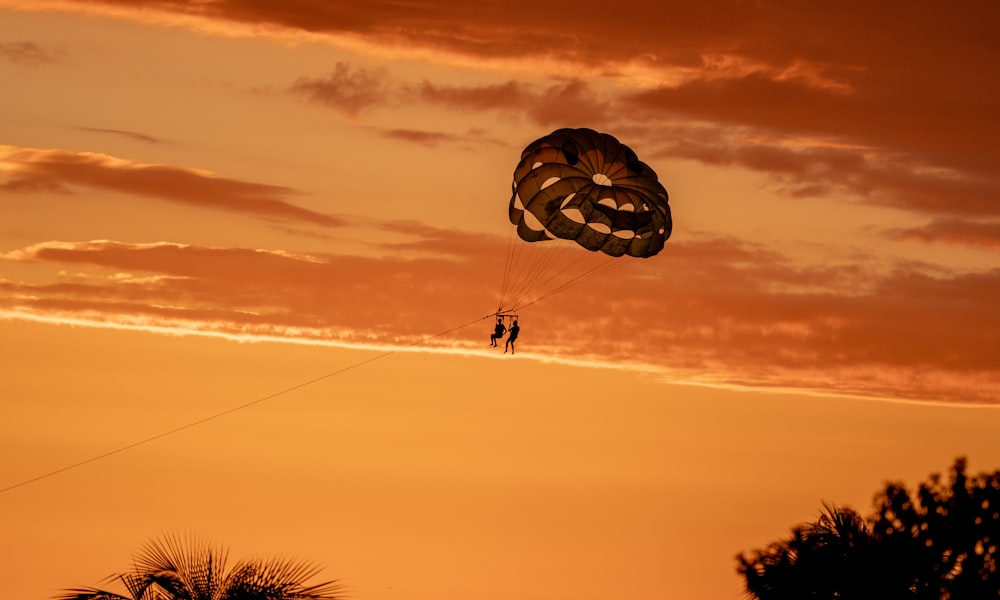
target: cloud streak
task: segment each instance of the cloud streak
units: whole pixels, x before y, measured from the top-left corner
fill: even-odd
[[[54,63],[58,61],[61,53],[57,51],[51,50],[30,41],[18,41],[14,42],[0,42],[0,57],[16,64],[27,66],[36,66]]]
[[[663,255],[593,278],[523,311],[524,349],[563,360],[595,361],[657,369],[671,377],[707,384],[811,389],[815,391],[922,400],[995,402],[1000,386],[1000,359],[996,354],[1000,319],[993,307],[1000,305],[1000,270],[947,275],[919,265],[901,264],[886,274],[867,273],[852,264],[799,268],[775,250],[720,237],[672,243]],[[59,266],[90,274],[48,284],[3,281],[2,307],[9,314],[86,318],[107,323],[135,323],[247,336],[270,336],[296,341],[390,346],[415,342],[490,312],[504,265],[504,241],[487,236],[454,234],[417,223],[388,223],[384,226],[407,239],[387,246],[381,259],[337,255],[307,256],[251,249],[202,247],[179,244],[129,244],[107,241],[40,243],[9,252],[2,259],[27,264]],[[489,326],[465,330],[434,344],[477,351],[484,346]]]
[[[291,94],[340,112],[352,119],[377,108],[400,106],[419,102],[426,105],[448,110],[479,111],[497,111],[503,113],[523,113],[534,122],[546,126],[569,122],[606,122],[610,104],[594,93],[587,83],[579,79],[557,80],[543,87],[512,80],[492,84],[476,85],[440,84],[427,80],[414,84],[393,80],[387,71],[352,67],[348,62],[340,61],[329,75],[317,77],[299,77],[287,88]]]
[[[244,214],[268,220],[300,222],[329,227],[344,225],[340,218],[311,211],[287,202],[282,198],[297,193],[290,188],[216,177],[205,172],[165,165],[140,163],[103,154],[70,152],[52,149],[41,149],[0,146],[0,173],[5,174],[7,180],[0,182],[0,191],[59,191],[70,192],[77,186],[155,198],[169,202]]]
[[[363,69],[352,69],[347,62],[338,62],[332,72],[328,76],[318,78],[300,77],[292,83],[289,89],[291,93],[301,96],[312,102],[339,110],[352,118],[369,109],[390,102],[386,72]]]
[[[947,243],[977,247],[989,250],[1000,251],[1000,222],[979,222],[955,219],[937,219],[922,227],[903,229],[886,230],[885,235],[891,239],[917,241],[927,243]]]
[[[165,141],[155,137],[144,133],[124,130],[86,127],[79,127],[81,131],[110,134],[120,136],[131,139],[151,144],[160,144]]]

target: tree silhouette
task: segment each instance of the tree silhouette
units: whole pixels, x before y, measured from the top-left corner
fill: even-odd
[[[874,514],[865,519],[849,508],[826,505],[818,521],[795,526],[790,537],[770,544],[767,548],[738,556],[738,572],[745,580],[747,596],[760,600],[847,599],[979,600],[1000,597],[1000,577],[997,562],[1000,539],[1000,471],[968,477],[965,458],[955,460],[947,484],[935,473],[912,494],[902,484],[890,483],[874,497]]]
[[[228,550],[193,539],[183,541],[175,537],[168,536],[150,542],[134,557],[132,571],[109,576],[106,581],[119,582],[124,589],[122,594],[97,588],[79,588],[67,590],[57,598],[61,600],[339,600],[340,585],[333,580],[310,585],[305,583],[318,573],[320,569],[309,563],[286,560],[241,560],[227,570]]]

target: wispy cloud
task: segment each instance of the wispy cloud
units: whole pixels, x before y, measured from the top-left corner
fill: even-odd
[[[949,275],[918,264],[899,263],[888,273],[869,272],[853,264],[802,267],[773,249],[725,238],[706,238],[673,243],[654,259],[630,261],[627,266],[588,280],[522,312],[524,348],[565,359],[648,365],[687,380],[714,384],[789,387],[830,392],[930,400],[994,402],[1000,387],[1000,359],[994,351],[1000,341],[1000,270]],[[165,326],[183,321],[185,327],[245,336],[284,336],[295,342],[312,340],[389,345],[411,343],[492,311],[505,265],[507,242],[487,236],[450,232],[413,222],[384,224],[405,239],[385,246],[386,253],[378,259],[340,255],[306,256],[252,249],[203,247],[180,244],[129,244],[107,241],[40,243],[4,254],[3,260],[45,264],[91,274],[50,284],[4,281],[0,303],[10,313],[94,318],[106,322],[143,322]],[[443,342],[473,350],[485,345],[487,325],[482,330],[461,331]]]
[[[58,61],[61,56],[61,52],[56,50],[46,48],[30,41],[16,41],[14,42],[0,42],[0,57],[15,63],[27,66],[35,66],[53,63]]]
[[[969,2],[946,12],[933,5],[914,7],[902,2],[887,2],[875,6],[856,0],[820,8],[808,5],[774,6],[765,3],[718,0],[700,3],[697,7],[668,3],[646,4],[631,10],[610,11],[600,0],[577,0],[570,11],[559,3],[539,3],[527,0],[482,4],[455,1],[402,3],[389,1],[319,3],[302,1],[219,0],[211,2],[181,3],[152,0],[39,0],[29,3],[4,0],[6,5],[27,10],[76,10],[157,22],[197,26],[195,19],[253,27],[258,34],[268,31],[307,32],[318,35],[347,35],[385,47],[434,49],[476,58],[517,57],[540,63],[549,58],[585,65],[607,73],[621,73],[631,64],[702,71],[710,69],[719,76],[740,76],[759,71],[776,80],[804,82],[824,89],[855,89],[884,80],[885,90],[901,86],[904,94],[919,84],[948,95],[948,85],[990,72],[992,31],[987,25],[997,9],[993,2]],[[929,70],[945,73],[947,80],[937,82],[918,79]],[[934,48],[914,49],[914,39],[935,40]]]
[[[429,103],[447,107],[468,110],[508,110],[522,106],[536,97],[537,93],[527,85],[516,81],[508,81],[494,84],[461,86],[457,85],[440,85],[426,80],[412,88],[409,93],[414,97]]]
[[[164,140],[144,133],[125,130],[112,129],[88,127],[79,127],[78,130],[91,132],[108,134],[125,137],[131,139],[151,144],[162,144]]]
[[[430,146],[435,146],[442,142],[464,141],[466,139],[462,136],[438,131],[427,131],[408,129],[391,129],[383,131],[383,135],[388,138]]]
[[[650,155],[660,158],[685,158],[716,166],[737,166],[766,174],[778,189],[790,197],[806,198],[833,195],[847,196],[865,203],[896,208],[925,215],[989,221],[1000,216],[1000,207],[994,200],[1000,193],[1000,182],[980,169],[990,161],[963,171],[931,162],[933,157],[903,148],[893,150],[855,145],[829,138],[778,136],[750,128],[724,126],[702,123],[625,128],[632,138],[640,139],[651,150]]]
[[[290,91],[294,94],[300,95],[313,102],[337,109],[351,117],[356,117],[365,110],[392,102],[393,100],[385,72],[354,68],[344,62],[338,62],[332,72],[326,76],[313,78],[301,77],[291,84]]]
[[[479,144],[486,143],[493,145],[506,145],[502,141],[495,138],[488,131],[481,129],[473,129],[461,134],[439,131],[431,131],[411,129],[395,128],[380,131],[383,136],[391,139],[433,147],[443,143],[475,143]]]
[[[893,239],[912,240],[927,243],[945,243],[978,247],[990,250],[1000,250],[1000,221],[982,222],[954,219],[937,219],[922,227],[902,229],[893,229],[885,232],[886,236]]]
[[[590,88],[587,83],[579,79],[558,80],[544,87],[517,82],[512,80],[495,84],[472,86],[442,85],[425,81],[407,91],[409,95],[429,104],[464,110],[493,110],[522,113],[536,123],[547,126],[555,126],[568,123],[598,123],[608,121],[607,114],[610,109],[609,103],[600,99]]]
[[[217,177],[206,172],[160,164],[146,164],[97,153],[81,153],[58,150],[0,146],[0,173],[5,173],[8,179],[0,184],[0,189],[9,191],[70,190],[76,186],[96,188],[154,198],[171,202],[239,213],[265,219],[310,223],[327,227],[341,226],[344,222],[337,217],[322,214],[299,207],[282,199],[297,193],[290,188]]]
[[[724,132],[735,129],[748,138],[755,136],[753,144],[740,139],[739,147],[722,147],[718,141],[700,144],[702,155],[717,154],[723,160],[737,156],[746,161],[776,143],[795,140],[821,150],[825,159],[853,160],[855,164],[844,163],[841,175],[870,184],[876,179],[899,190],[906,189],[908,199],[895,201],[922,210],[942,211],[947,205],[960,212],[993,211],[991,199],[999,190],[992,175],[998,166],[996,156],[1000,155],[1000,125],[974,100],[970,106],[955,104],[956,114],[942,115],[940,104],[898,97],[879,87],[867,87],[846,93],[821,89],[753,75],[741,79],[703,80],[633,93],[626,102],[655,123],[679,118],[713,124],[723,136],[712,139],[735,141]],[[786,149],[781,152],[785,158],[800,158],[789,163],[804,167],[817,162],[808,155],[795,156]],[[910,186],[912,179],[922,180],[920,186]],[[927,190],[917,195],[917,187]]]
[[[76,10],[163,23],[183,24],[205,30],[198,20],[263,31],[308,32],[315,35],[346,36],[383,47],[410,50],[417,48],[483,60],[515,58],[538,64],[552,60],[583,66],[595,72],[620,73],[635,65],[698,67],[706,55],[729,58],[716,61],[717,68],[750,64],[789,64],[776,72],[786,75],[807,72],[817,79],[829,64],[836,68],[839,56],[828,46],[803,37],[803,25],[814,23],[822,11],[791,8],[779,11],[758,3],[705,2],[696,7],[649,3],[633,10],[608,11],[607,4],[596,0],[580,0],[568,11],[563,5],[517,0],[496,4],[473,4],[455,1],[403,3],[388,1],[319,3],[299,1],[279,2],[236,0],[190,3],[118,0],[40,0],[32,6],[14,3],[22,8]],[[876,10],[869,8],[872,19],[863,23],[827,18],[824,24],[830,35],[881,31],[880,19],[895,14],[892,6]],[[801,47],[794,62],[778,49],[794,40]],[[923,29],[935,24],[932,15],[919,15],[913,20]],[[845,12],[864,5],[842,7]],[[841,55],[852,52],[838,47]]]
[[[339,62],[332,73],[319,77],[299,77],[288,87],[291,94],[338,111],[353,119],[372,109],[416,103],[449,110],[476,111],[493,111],[510,114],[522,114],[532,121],[548,127],[568,123],[598,123],[607,122],[611,104],[593,91],[587,83],[579,79],[557,79],[546,85],[529,84],[512,80],[493,84],[471,85],[442,84],[427,80],[414,84],[393,79],[387,71],[377,71],[354,67],[346,62]]]

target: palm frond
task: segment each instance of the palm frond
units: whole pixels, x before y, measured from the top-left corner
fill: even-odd
[[[74,588],[65,590],[59,595],[54,597],[55,600],[135,600],[135,599],[112,592],[95,588]]]
[[[225,596],[226,600],[341,600],[343,586],[335,580],[306,585],[306,583],[320,572],[320,568],[311,563],[303,561],[273,559],[271,560],[243,560],[233,569],[228,587],[233,591],[233,595]]]
[[[57,596],[57,600],[160,600],[161,596],[154,592],[146,578],[136,573],[128,573],[124,574],[113,574],[104,579],[104,583],[120,582],[127,591],[128,596],[96,587],[67,589],[64,594]]]
[[[243,560],[227,570],[228,552],[226,548],[212,545],[197,538],[166,535],[149,541],[133,558],[132,572],[112,576],[108,580],[118,580],[130,594],[123,595],[96,588],[81,588],[68,590],[56,600],[342,600],[342,587],[336,580],[308,583],[321,570],[311,563],[291,560]]]
[[[136,570],[149,580],[151,584],[161,587],[171,600],[214,600],[220,596],[220,586],[225,577],[228,554],[227,549],[221,546],[215,546],[193,536],[187,536],[183,539],[177,536],[165,535],[148,543],[136,557],[134,561]]]

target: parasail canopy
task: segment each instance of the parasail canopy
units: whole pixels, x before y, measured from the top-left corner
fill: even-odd
[[[671,234],[672,224],[667,192],[652,169],[638,158],[633,150],[611,135],[584,128],[574,129],[564,128],[538,139],[526,147],[514,172],[513,193],[509,207],[509,217],[521,239],[530,242],[558,239],[572,240],[588,250],[601,252],[614,257],[626,255],[643,258],[658,254]]]

